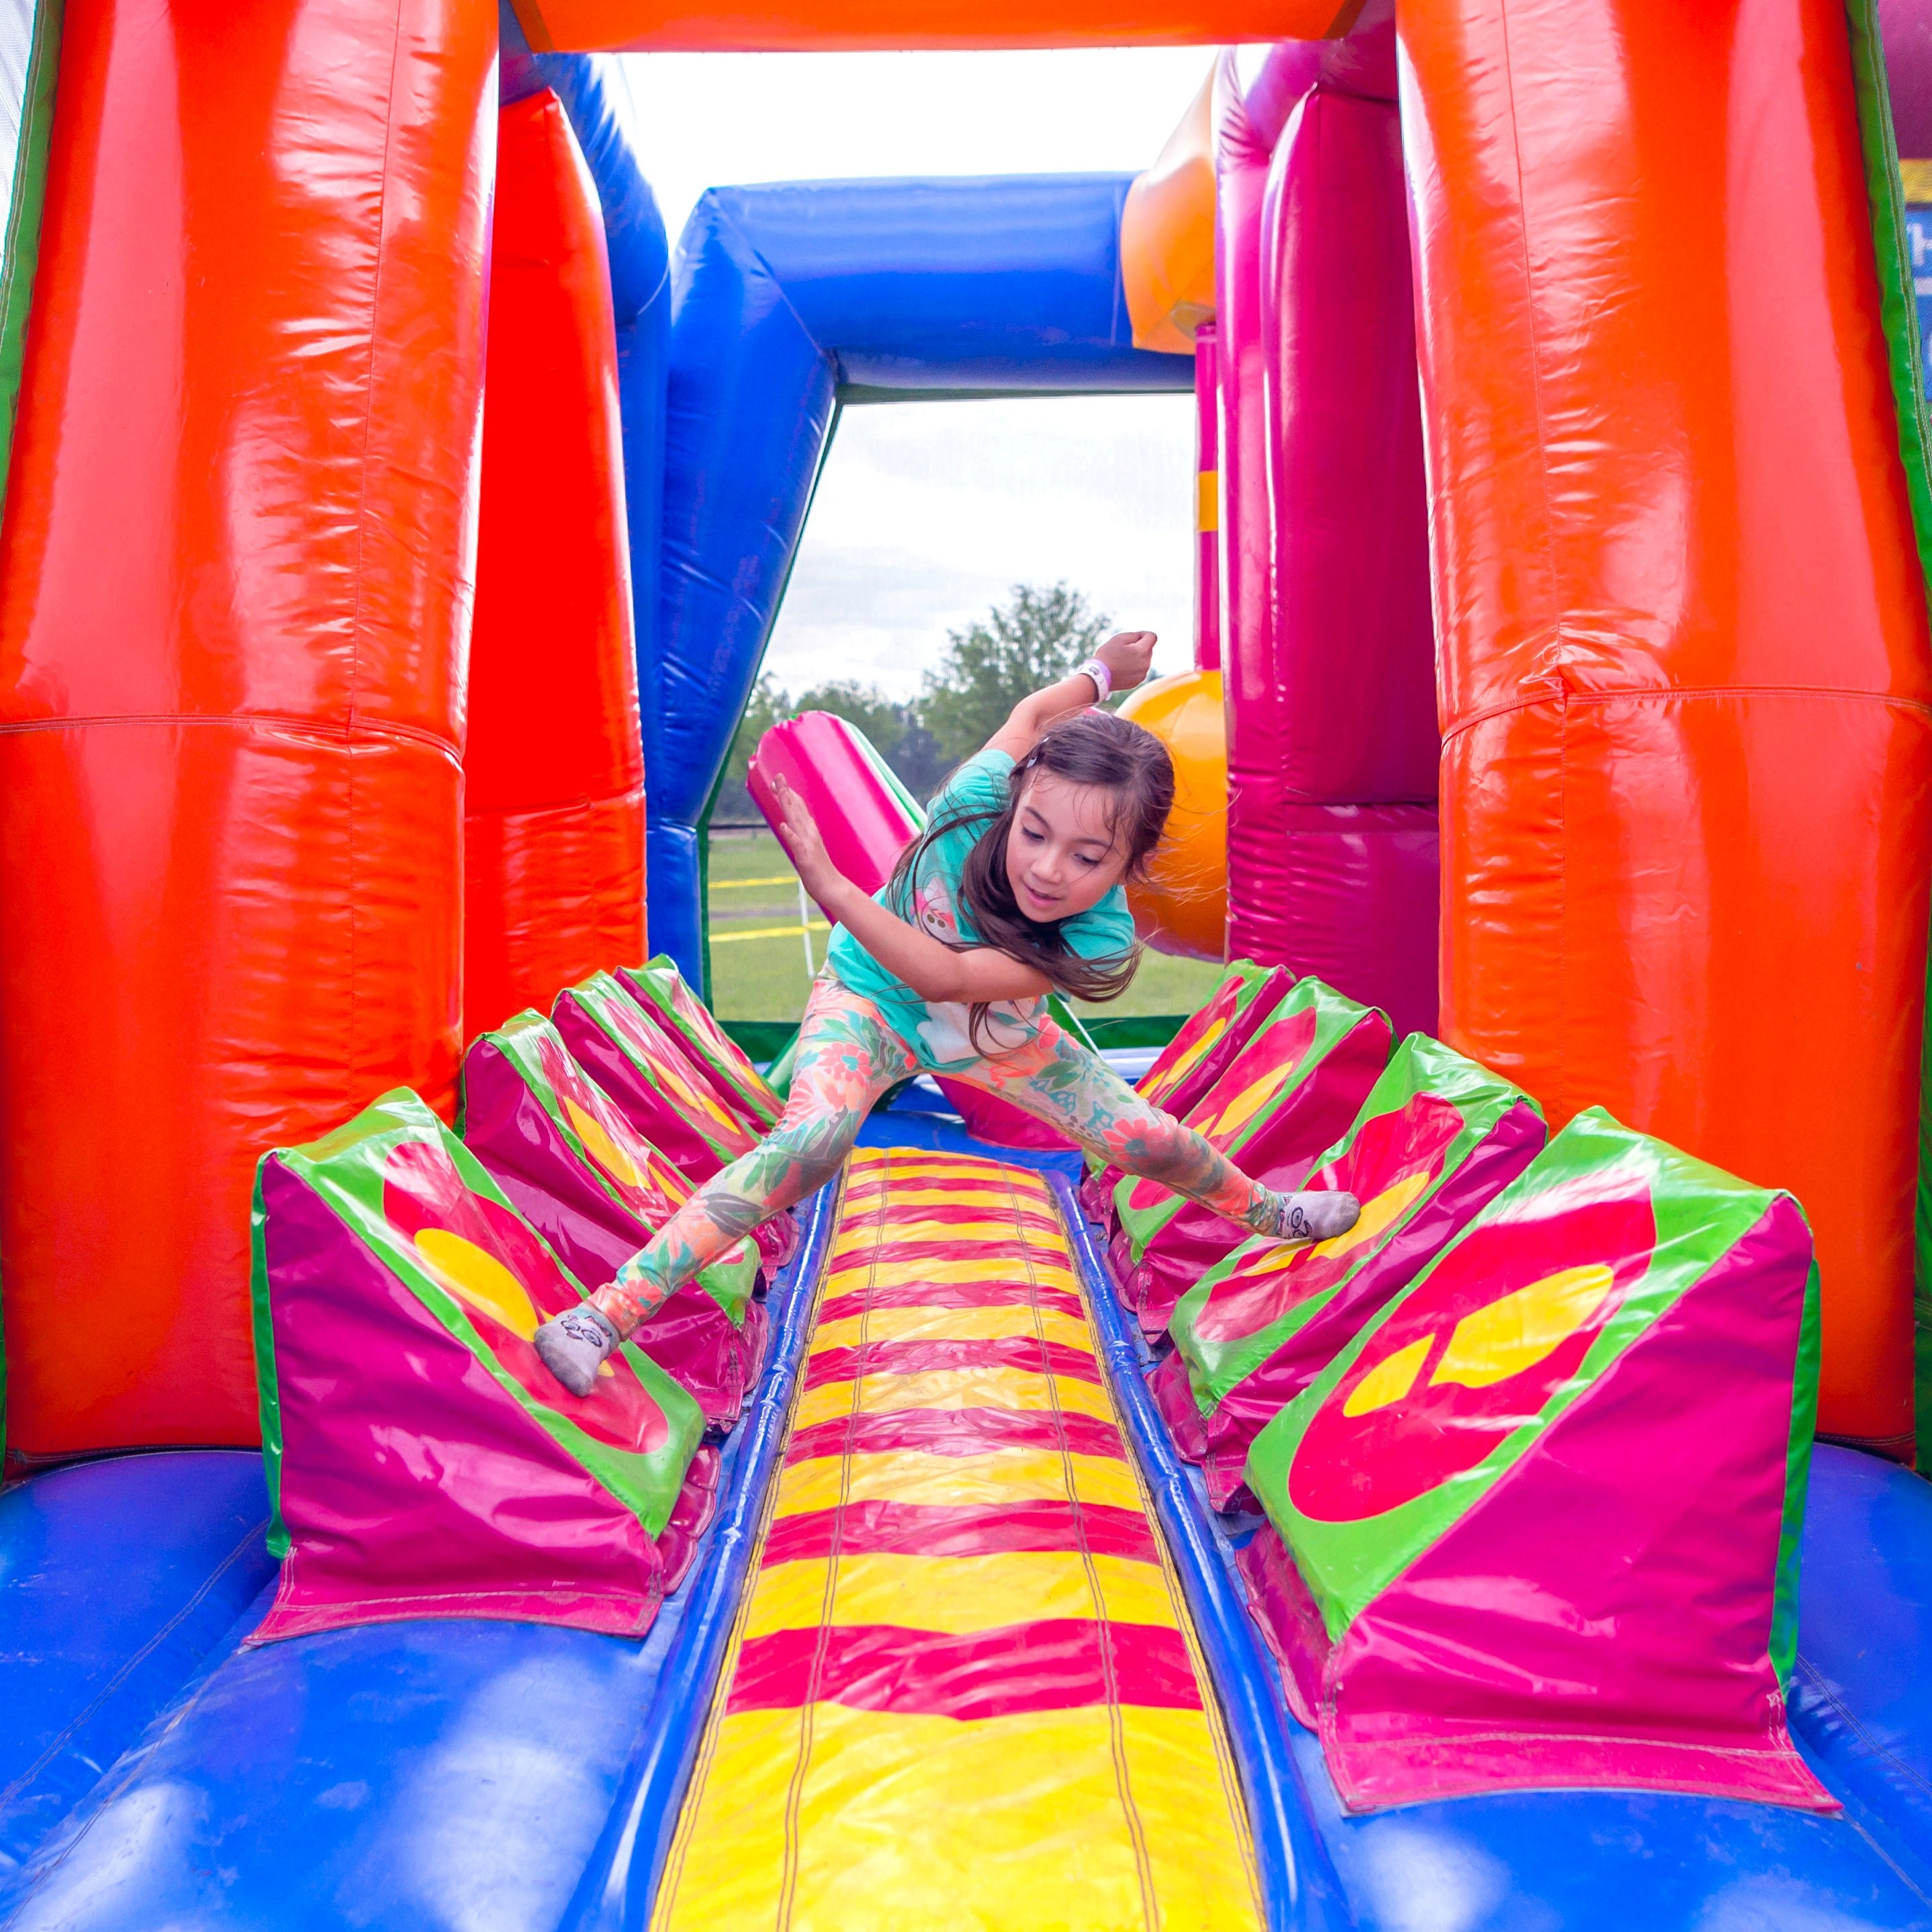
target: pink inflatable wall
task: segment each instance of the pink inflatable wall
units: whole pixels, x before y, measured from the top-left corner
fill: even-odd
[[[1390,1013],[1399,1030],[1432,1030],[1436,1020],[1436,724],[1426,494],[1393,29],[1386,26],[1344,41],[1276,47],[1244,86],[1238,55],[1223,56],[1214,95],[1220,225],[1218,262],[1230,808],[1228,846],[1231,954],[1310,973]]]

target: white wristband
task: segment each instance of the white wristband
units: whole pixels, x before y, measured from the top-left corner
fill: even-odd
[[[1076,668],[1074,675],[1088,675],[1094,681],[1098,694],[1097,702],[1104,704],[1111,695],[1112,687],[1111,676],[1104,664],[1096,658],[1089,659]]]

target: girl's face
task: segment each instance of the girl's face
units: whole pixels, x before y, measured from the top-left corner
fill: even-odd
[[[1018,908],[1028,919],[1040,922],[1065,920],[1092,908],[1123,878],[1129,856],[1120,830],[1114,825],[1115,800],[1106,788],[1077,783],[1036,770],[1024,782],[1006,842],[1006,876]]]

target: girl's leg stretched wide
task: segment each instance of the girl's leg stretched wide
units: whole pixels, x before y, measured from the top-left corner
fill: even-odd
[[[1142,1098],[1106,1064],[1047,1017],[1034,1041],[1012,1053],[982,1060],[962,1078],[999,1095],[1066,1134],[1090,1153],[1126,1172],[1152,1179],[1255,1233],[1295,1242],[1324,1239],[1346,1232],[1359,1216],[1359,1204],[1352,1195],[1336,1190],[1282,1195],[1250,1179],[1201,1135]]]
[[[777,1125],[759,1145],[704,1184],[610,1282],[580,1306],[542,1324],[534,1337],[538,1352],[560,1382],[579,1396],[589,1394],[599,1365],[622,1338],[734,1243],[835,1177],[868,1114],[883,1094],[918,1070],[912,1053],[872,1003],[827,978],[814,986],[801,1028],[800,1045],[785,1108]]]

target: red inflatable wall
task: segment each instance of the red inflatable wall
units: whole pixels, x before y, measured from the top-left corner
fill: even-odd
[[[1420,350],[1433,511],[1442,726],[1444,1037],[1537,1096],[1555,1128],[1589,1102],[1756,1183],[1793,1190],[1816,1228],[1824,1310],[1820,1430],[1902,1455],[1910,1450],[1912,1230],[1927,928],[1932,736],[1926,605],[1898,451],[1842,0],[1715,0],[1697,8],[1590,0],[1553,8],[1500,0],[1407,9],[1403,129],[1418,248]]]
[[[133,1444],[258,1439],[248,1304],[250,1198],[256,1157],[334,1126],[398,1082],[448,1106],[458,1062],[460,708],[482,386],[484,241],[494,143],[495,11],[410,0],[69,0],[23,398],[0,553],[0,1177],[10,1447],[38,1456]]]
[[[589,974],[645,958],[644,802],[612,303],[602,215],[587,169],[560,104],[547,89],[505,108],[500,116],[498,180],[494,224],[479,550],[465,769],[464,1031],[472,1038],[527,1006],[548,1011],[556,993]]]

